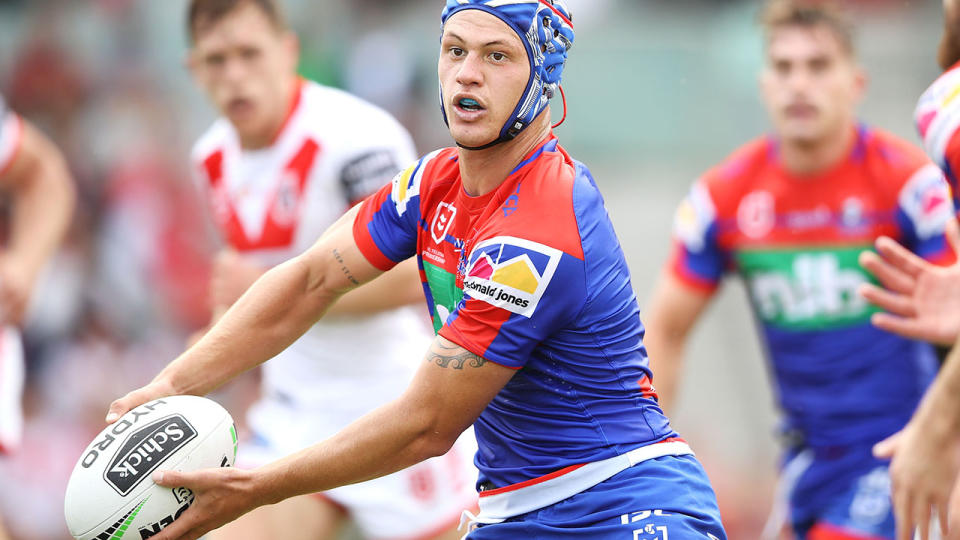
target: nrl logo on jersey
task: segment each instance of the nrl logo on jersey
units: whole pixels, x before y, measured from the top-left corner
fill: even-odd
[[[447,232],[451,227],[454,221],[457,211],[456,207],[449,203],[443,202],[438,205],[430,229],[432,237],[436,244],[441,244],[446,238]]]
[[[768,235],[774,228],[776,223],[775,200],[772,194],[766,191],[760,190],[749,193],[741,200],[737,210],[737,224],[742,233],[748,237],[756,239]]]
[[[554,274],[562,256],[561,251],[542,244],[515,237],[502,236],[489,239],[476,245],[470,254],[462,288],[466,295],[528,318],[532,316]]]

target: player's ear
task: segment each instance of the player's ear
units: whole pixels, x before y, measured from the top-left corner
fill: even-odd
[[[295,69],[299,66],[300,45],[298,36],[294,32],[286,31],[283,37],[283,45],[292,64],[292,68]]]
[[[197,68],[199,63],[197,57],[195,50],[192,48],[187,51],[187,52],[182,61],[183,67],[189,72],[192,77],[197,78],[198,74]]]
[[[769,97],[771,81],[771,76],[770,69],[765,65],[761,69],[757,76],[757,83],[760,96],[765,104],[769,102]]]
[[[860,102],[865,94],[868,85],[869,79],[868,75],[864,69],[857,64],[854,68],[853,78],[855,102]]]

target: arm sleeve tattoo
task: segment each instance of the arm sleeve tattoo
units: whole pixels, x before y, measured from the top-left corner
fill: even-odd
[[[446,344],[437,340],[431,347],[428,353],[427,360],[441,367],[462,370],[465,365],[476,368],[482,367],[486,363],[485,359],[454,344]]]

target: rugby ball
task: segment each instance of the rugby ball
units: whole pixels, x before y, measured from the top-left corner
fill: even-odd
[[[124,538],[140,540],[153,536],[180,516],[195,499],[190,489],[159,487],[150,477],[155,470],[191,471],[199,469],[232,466],[236,458],[237,438],[233,420],[227,411],[213,400],[195,396],[171,396],[151,401],[133,409],[102,431],[84,451],[72,472],[65,494],[65,517],[71,536],[81,540],[118,540]]]

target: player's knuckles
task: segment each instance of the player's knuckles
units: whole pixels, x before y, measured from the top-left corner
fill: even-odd
[[[110,403],[108,410],[108,412],[121,414],[125,411],[124,406],[125,398],[120,398]]]
[[[131,404],[133,400],[129,397],[129,393],[128,395],[116,400],[111,404],[109,408],[109,412],[117,415],[118,417],[121,416],[127,412],[133,407]]]

